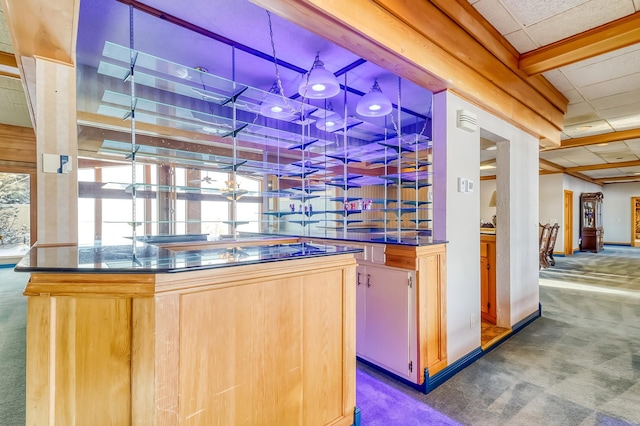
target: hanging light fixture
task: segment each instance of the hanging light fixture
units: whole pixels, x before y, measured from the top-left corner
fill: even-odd
[[[304,75],[298,89],[298,93],[305,98],[316,99],[324,99],[332,97],[336,95],[340,92],[340,85],[334,74],[324,68],[324,64],[319,58],[319,54],[317,54],[312,67],[310,71]]]
[[[331,102],[329,102],[325,115],[316,121],[316,128],[323,131],[332,132],[341,128],[343,124],[343,120],[340,115],[334,112]]]
[[[291,111],[289,106],[285,103],[277,83],[275,81],[264,100],[260,105],[260,114],[264,116],[284,120],[290,120],[294,115]]]
[[[370,91],[359,100],[356,109],[358,115],[366,117],[380,117],[389,114],[392,110],[392,106],[391,102],[387,96],[383,94],[376,79]]]

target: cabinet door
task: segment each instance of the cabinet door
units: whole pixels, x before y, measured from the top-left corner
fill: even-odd
[[[359,356],[363,356],[366,354],[365,325],[366,299],[365,301],[366,289],[366,266],[359,265],[356,270],[356,347],[356,354]]]
[[[409,370],[410,354],[410,339],[411,293],[408,281],[412,272],[385,268],[366,266],[366,311],[365,342],[366,354],[365,358],[398,375],[407,378],[412,377]]]

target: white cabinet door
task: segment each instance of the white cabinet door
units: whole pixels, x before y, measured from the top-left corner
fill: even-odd
[[[359,265],[356,270],[356,339],[356,354],[361,357],[366,354],[365,327],[365,322],[366,302],[365,298],[366,292],[366,266]]]
[[[410,357],[411,319],[412,292],[409,286],[409,280],[413,273],[409,271],[371,266],[367,265],[364,280],[366,286],[365,307],[364,353],[366,359],[402,377],[410,379],[413,375],[409,370]]]

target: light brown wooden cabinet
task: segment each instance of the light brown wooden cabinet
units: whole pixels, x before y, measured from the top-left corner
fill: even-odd
[[[27,425],[257,425],[349,425],[353,423],[355,403],[355,261],[352,255],[337,255],[180,273],[143,274],[33,273],[25,291],[28,300],[27,357]]]
[[[495,324],[496,322],[496,239],[495,235],[481,234],[480,243],[480,266],[481,288],[481,316],[483,320]]]

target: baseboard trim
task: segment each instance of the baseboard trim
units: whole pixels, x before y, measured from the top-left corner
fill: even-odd
[[[483,354],[481,347],[478,347],[432,376],[429,376],[428,369],[425,369],[425,374],[424,393],[428,393],[435,389],[450,378],[481,357]]]
[[[361,426],[361,418],[360,409],[356,406],[354,409],[354,421],[352,425],[353,426]]]
[[[13,268],[17,265],[14,263],[12,264],[0,264],[0,268]]]
[[[516,334],[542,315],[542,307],[539,302],[538,310],[534,312],[517,323],[512,328],[512,332],[496,342],[490,347],[484,350],[480,346],[458,360],[446,367],[442,370],[430,377],[426,368],[425,373],[424,393],[428,393],[435,389],[443,383],[475,361],[496,348],[501,344]]]
[[[629,247],[633,245],[631,243],[617,242],[604,242],[603,245],[608,246],[622,246]]]

